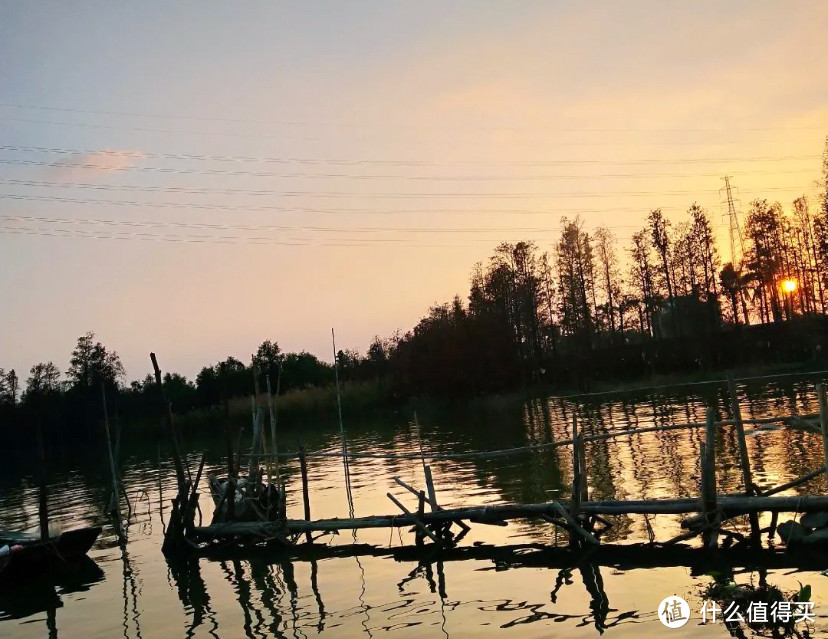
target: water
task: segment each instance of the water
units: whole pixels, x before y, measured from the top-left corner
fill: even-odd
[[[668,595],[684,596],[696,613],[702,605],[702,589],[712,581],[703,565],[645,567],[631,554],[565,567],[531,547],[509,557],[498,555],[491,546],[567,543],[549,523],[513,522],[507,527],[476,525],[462,543],[468,554],[429,562],[398,554],[400,545],[414,543],[411,532],[381,529],[323,537],[330,545],[371,544],[377,549],[370,554],[291,561],[270,552],[168,564],[160,553],[163,525],[159,510],[160,491],[167,503],[173,495],[174,473],[166,458],[158,468],[156,444],[126,432],[122,467],[134,512],[126,547],[121,549],[103,511],[109,478],[101,461],[66,457],[51,467],[50,506],[56,526],[104,525],[104,531],[90,554],[93,563],[62,584],[37,583],[0,592],[0,637],[124,638],[175,637],[406,637],[595,636],[598,631],[617,639],[665,630],[655,613],[659,602]],[[528,401],[491,400],[468,407],[418,412],[419,427],[412,425],[408,414],[370,424],[347,424],[351,452],[390,452],[435,454],[500,449],[568,438],[574,414],[587,432],[595,433],[663,423],[703,421],[707,405],[727,406],[722,387],[702,386],[618,395]],[[587,445],[590,499],[690,497],[698,494],[698,446],[704,435],[701,429],[641,434]],[[571,480],[571,449],[564,447],[500,458],[431,463],[441,506],[543,501],[567,494]],[[797,477],[824,463],[820,436],[802,431],[749,429],[747,441],[756,484],[769,487]],[[415,499],[391,480],[395,476],[423,488],[421,461],[372,459],[353,462],[352,477],[356,515],[394,513],[387,491],[415,509]],[[813,379],[739,386],[744,417],[817,412]],[[12,461],[0,470],[0,529],[37,530],[37,496],[34,480]],[[309,474],[313,518],[348,515],[341,460],[311,459]],[[828,629],[828,578],[819,573],[827,559],[815,553],[813,569],[763,568],[768,582],[789,592],[810,583],[820,633]],[[740,490],[738,447],[731,428],[719,432],[717,475],[720,492]],[[338,451],[339,433],[333,428],[282,432],[281,449],[293,449],[300,433],[311,450]],[[618,517],[603,540],[621,544],[646,541],[650,533],[643,517]],[[187,433],[184,438],[187,450],[210,450],[207,468],[221,473],[223,441]],[[292,459],[282,466],[288,478],[289,516],[302,517],[298,464]],[[663,541],[681,532],[678,516],[649,517],[652,534]],[[695,613],[690,623],[670,636],[729,636],[724,625],[701,626]],[[788,493],[828,492],[824,477]],[[758,580],[760,570],[740,570],[734,577],[740,584]],[[208,495],[201,496],[200,506],[208,522],[213,508]]]

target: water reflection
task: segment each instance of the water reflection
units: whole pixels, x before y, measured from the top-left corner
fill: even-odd
[[[503,628],[537,626],[543,632],[554,624],[555,634],[593,636],[597,632],[621,638],[660,628],[653,606],[641,604],[631,592],[656,595],[673,588],[690,598],[710,570],[736,576],[744,567],[762,564],[773,578],[820,584],[814,571],[828,567],[827,553],[748,555],[737,551],[715,556],[638,549],[630,543],[671,537],[680,532],[678,517],[612,517],[612,527],[601,538],[608,544],[591,555],[573,555],[557,547],[557,528],[541,522],[516,522],[505,528],[475,525],[459,549],[428,556],[409,548],[414,536],[407,532],[367,531],[358,537],[325,537],[331,545],[300,557],[250,553],[164,563],[159,555],[163,526],[160,506],[172,493],[172,471],[155,441],[144,441],[124,429],[123,481],[134,507],[126,546],[118,547],[109,526],[94,552],[102,567],[78,589],[66,583],[0,595],[0,634],[29,637],[60,634],[65,639],[118,636],[140,639],[145,636],[232,637],[377,636],[393,631],[397,637],[495,635]],[[626,395],[502,400],[475,408],[418,409],[418,425],[407,414],[386,422],[349,425],[349,447],[356,452],[419,453],[421,444],[427,455],[497,449],[569,439],[574,417],[586,433],[600,434],[657,424],[703,421],[708,406],[724,419],[732,416],[724,387],[713,385]],[[587,444],[587,474],[590,499],[697,496],[700,430],[674,430],[593,441]],[[445,507],[513,501],[538,502],[569,494],[572,478],[571,448],[537,449],[515,457],[433,462],[439,503]],[[106,523],[107,471],[99,460],[64,457],[53,465],[50,506],[63,528]],[[824,463],[818,434],[791,430],[748,429],[748,443],[755,483],[766,488],[800,476]],[[351,476],[358,515],[391,511],[386,495],[395,475],[413,485],[423,485],[421,460],[355,460]],[[812,382],[789,382],[739,387],[743,415],[753,417],[817,412]],[[36,493],[25,466],[12,464],[0,470],[0,528],[26,530],[37,526]],[[314,517],[346,516],[347,510],[341,462],[314,458],[309,469]],[[732,428],[717,431],[717,472],[721,491],[741,490],[737,443]],[[183,437],[189,450],[215,447],[206,469],[224,469],[223,441],[192,431]],[[285,460],[281,470],[288,483],[290,516],[301,516],[296,460]],[[338,433],[310,429],[301,433],[310,449],[337,451]],[[822,477],[790,494],[828,490],[828,482]],[[94,588],[105,577],[115,588]],[[200,503],[209,522],[211,502]],[[828,603],[828,588],[815,596]]]

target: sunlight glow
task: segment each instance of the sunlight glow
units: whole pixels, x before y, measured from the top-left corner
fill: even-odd
[[[796,291],[798,286],[796,279],[789,278],[782,281],[781,286],[782,290],[786,293],[792,293]]]

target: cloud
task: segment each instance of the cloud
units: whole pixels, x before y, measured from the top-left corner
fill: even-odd
[[[125,170],[134,165],[135,161],[146,157],[141,153],[136,151],[118,150],[111,150],[107,149],[98,151],[88,151],[67,154],[64,159],[49,164],[47,168],[49,179],[73,179],[82,176],[87,178],[91,175],[102,175]]]

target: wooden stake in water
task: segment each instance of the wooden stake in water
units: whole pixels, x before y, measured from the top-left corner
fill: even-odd
[[[306,449],[304,443],[300,443],[299,450],[299,454],[300,470],[302,482],[302,492],[304,512],[304,517],[306,521],[311,521],[311,516],[309,494],[308,475],[307,466]],[[306,540],[308,544],[312,543],[312,539],[310,531],[306,531]]]
[[[727,382],[734,422],[734,427],[736,431],[740,453],[740,459],[743,481],[745,488],[745,494],[751,496],[755,494],[751,471],[749,458],[743,423],[736,389],[734,380],[732,376],[728,374]],[[749,517],[751,528],[751,535],[754,542],[758,542],[760,538],[760,532],[757,512],[749,513]]]
[[[715,548],[717,544],[718,526],[715,521],[718,516],[717,511],[717,494],[715,468],[715,425],[713,409],[708,409],[707,414],[706,441],[701,445],[700,456],[701,488],[701,494],[707,527],[703,534],[703,544],[705,548]]]
[[[274,400],[271,391],[271,386],[269,374],[266,379],[271,434],[272,458],[273,467],[275,468],[275,486],[280,489],[281,484],[276,429],[276,423],[277,415]],[[281,366],[277,375],[277,382],[276,399],[278,400],[279,389],[281,373]],[[273,483],[273,478],[269,477],[271,483]]]
[[[333,327],[332,329],[332,343],[334,358],[334,364],[338,412],[340,428],[342,452],[344,469],[347,499],[348,503],[350,517],[354,518],[354,509],[351,486],[347,447],[342,414],[341,397],[338,373],[338,359],[335,341],[335,335]]]
[[[114,507],[113,512],[116,522],[118,537],[123,540],[123,533],[121,523],[117,473],[113,453],[110,431],[104,383],[102,381],[101,385],[104,422],[108,454],[110,464],[113,500]]]

